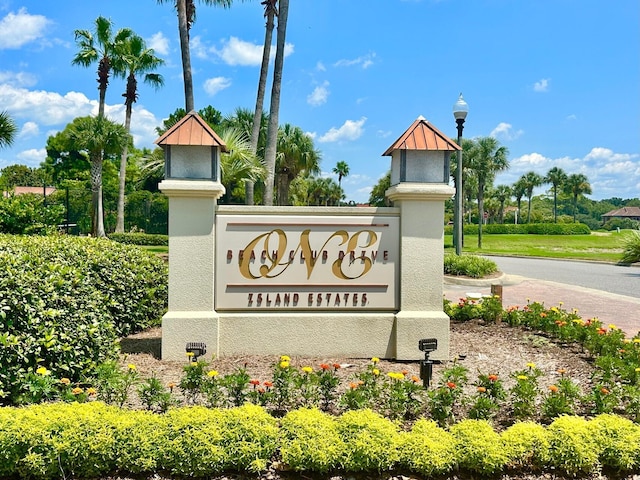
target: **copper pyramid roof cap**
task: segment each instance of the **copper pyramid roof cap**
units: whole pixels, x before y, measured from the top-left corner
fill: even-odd
[[[162,135],[154,143],[160,146],[171,145],[214,146],[220,147],[222,152],[228,151],[225,143],[216,133],[195,111],[191,111]]]
[[[456,151],[461,149],[457,144],[450,139],[422,116],[419,116],[413,123],[381,156],[389,156],[395,150],[417,150],[440,151]]]

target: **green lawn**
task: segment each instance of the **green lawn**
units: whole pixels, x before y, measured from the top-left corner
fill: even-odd
[[[589,235],[491,235],[483,234],[482,241],[482,249],[478,249],[478,240],[477,235],[465,235],[463,253],[477,253],[495,255],[526,256],[577,259],[617,263],[622,255],[623,241],[627,231],[619,232],[596,232]],[[453,252],[452,235],[445,235],[445,252]]]

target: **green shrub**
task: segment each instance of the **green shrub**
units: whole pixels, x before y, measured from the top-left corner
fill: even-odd
[[[615,415],[607,414],[600,414],[590,421],[590,425],[591,429],[600,449],[600,461],[603,466],[609,467],[619,471],[623,471],[627,472],[636,471],[640,468],[640,426],[627,419]]]
[[[398,447],[400,438],[397,427],[393,422],[370,410],[348,411],[338,418],[338,430],[346,449],[346,457],[343,464],[343,468],[348,471],[376,471],[380,472],[392,469],[400,459]]]
[[[480,256],[472,255],[463,255],[459,256],[454,254],[446,254],[444,258],[444,273],[448,275],[468,276],[474,278],[480,278],[498,271],[498,268],[495,262]]]
[[[528,234],[551,235],[573,235],[590,234],[591,230],[589,226],[583,223],[533,223],[529,224],[493,224],[483,225],[483,233],[490,234]],[[464,234],[473,235],[478,235],[478,225],[464,225]],[[445,228],[445,234],[452,234],[453,231],[450,225]]]
[[[0,236],[0,314],[0,396],[5,396],[10,401],[38,401],[28,390],[27,376],[36,374],[38,367],[44,367],[53,378],[67,377],[74,381],[90,376],[97,366],[118,356],[116,338],[159,323],[167,301],[167,268],[162,260],[135,247],[122,245],[106,240],[60,236],[41,237]]]
[[[154,234],[149,234],[141,232],[136,232],[132,233],[112,233],[107,236],[111,239],[116,242],[125,244],[143,246],[168,246],[168,235]]]
[[[511,426],[501,433],[502,440],[505,446],[508,459],[507,467],[513,469],[542,468],[548,463],[549,455],[549,444],[548,433],[544,427],[533,422],[520,422]]]
[[[445,475],[452,471],[456,464],[456,441],[452,435],[440,427],[433,420],[419,419],[409,432],[401,433],[399,448],[401,455],[400,459],[401,465],[409,470],[426,476]]]
[[[316,409],[299,409],[288,413],[281,421],[281,444],[280,451],[282,462],[290,468],[297,471],[313,471],[322,473],[338,468],[345,457],[345,445],[339,434],[335,418]]]
[[[596,471],[599,466],[598,460],[600,453],[600,449],[597,439],[593,436],[594,432],[588,421],[581,417],[569,416],[561,416],[552,422],[548,428],[548,433],[550,452],[550,465],[571,475],[584,474]]]
[[[640,231],[631,231],[626,235],[624,239],[623,250],[623,254],[620,263],[626,264],[630,264],[640,262]]]
[[[451,427],[450,431],[457,443],[458,466],[472,472],[477,472],[483,474],[493,474],[503,470],[509,459],[502,438],[497,434],[486,420],[464,420]]]
[[[43,234],[52,233],[57,230],[57,226],[63,222],[64,214],[64,207],[60,205],[45,205],[43,195],[26,194],[17,196],[0,197],[0,233],[13,234]]]

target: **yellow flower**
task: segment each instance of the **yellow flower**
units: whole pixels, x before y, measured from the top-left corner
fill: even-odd
[[[519,380],[526,380],[529,378],[525,375],[518,375],[517,378]]]
[[[90,388],[87,388],[86,393],[91,396],[98,394],[96,388],[92,387],[88,387]]]
[[[279,365],[281,367],[279,368],[285,369],[289,367],[290,365],[289,361],[281,361]]]
[[[559,313],[560,312],[558,307],[555,307],[555,306],[550,309],[550,310],[556,313]]]
[[[531,362],[529,363],[527,363],[526,366],[531,369],[537,368],[536,367],[535,363]]]
[[[634,338],[633,341],[633,343],[640,343],[640,338]]]
[[[214,370],[209,370],[211,371],[207,372],[207,376],[212,378],[218,376],[218,371]]]
[[[372,370],[373,375],[378,376],[380,373],[379,369],[376,368]]]
[[[401,373],[397,372],[392,372],[388,373],[388,375],[389,377],[395,380],[402,380],[404,377],[405,376]]]
[[[559,301],[559,306],[563,306],[564,304],[565,303],[561,301],[560,303]]]
[[[635,369],[636,372],[640,372],[640,367],[638,367],[636,368]]]
[[[189,358],[190,358],[194,357],[195,353],[193,352],[186,352],[186,356]]]
[[[372,363],[375,364],[379,363],[380,359],[377,357],[373,357],[371,360]]]
[[[39,367],[36,371],[37,374],[44,376],[48,375],[50,372],[46,368],[46,367],[41,366],[43,367]]]
[[[286,355],[282,355],[280,358],[280,361],[283,362],[290,362],[290,357]]]
[[[60,379],[60,383],[61,383],[68,386],[71,382],[69,378],[68,378],[65,377]]]
[[[302,371],[306,373],[311,373],[313,370],[313,368],[309,366],[304,366],[303,368],[302,366]]]
[[[83,393],[83,389],[79,387],[75,387],[72,391],[73,396],[74,395],[78,395],[82,393]]]
[[[615,330],[618,328],[613,324],[609,324],[608,326],[610,330]]]
[[[575,314],[579,313],[578,312],[578,309],[575,308],[571,311]]]
[[[136,366],[133,364],[128,364],[128,369],[131,371],[136,371]]]

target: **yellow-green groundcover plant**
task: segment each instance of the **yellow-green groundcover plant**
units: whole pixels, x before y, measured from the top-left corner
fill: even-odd
[[[563,415],[547,426],[527,422],[517,423],[500,433],[483,420],[464,420],[444,430],[431,420],[421,419],[409,426],[396,423],[370,410],[355,410],[336,417],[314,409],[296,409],[277,420],[261,407],[250,404],[230,409],[210,409],[202,407],[176,408],[164,414],[128,410],[92,402],[83,404],[59,403],[0,408],[0,477],[29,479],[92,478],[113,474],[170,475],[203,478],[228,472],[259,472],[271,467],[310,474],[348,472],[404,472],[430,476],[464,473],[475,475],[548,471],[578,477],[600,472],[625,474],[640,472],[640,426],[620,416],[604,414],[588,419]]]

